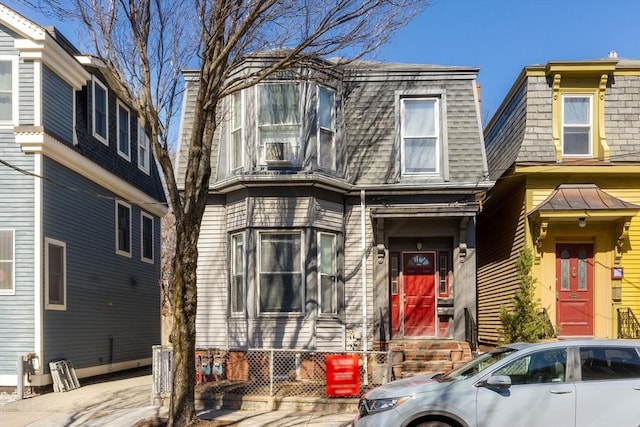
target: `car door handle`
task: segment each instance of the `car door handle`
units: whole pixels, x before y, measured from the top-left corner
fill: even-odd
[[[568,394],[573,392],[573,390],[571,389],[554,389],[550,390],[551,395],[552,394]]]

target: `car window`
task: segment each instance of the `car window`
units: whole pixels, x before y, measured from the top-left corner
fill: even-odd
[[[516,349],[504,347],[500,347],[490,352],[484,353],[457,369],[450,371],[445,374],[438,377],[437,381],[442,382],[457,381],[462,380],[477,374],[486,369],[503,358],[517,351]]]
[[[557,349],[557,348],[532,353],[514,360],[496,371],[492,374],[493,376],[502,375],[510,377],[512,385],[534,384],[547,383],[560,383],[565,382],[567,352],[566,348]]]
[[[640,378],[640,357],[636,348],[630,347],[611,347],[602,346],[598,347],[580,347],[580,358],[582,378],[583,381],[615,379]]]

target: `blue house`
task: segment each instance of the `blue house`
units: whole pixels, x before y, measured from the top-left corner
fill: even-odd
[[[52,384],[49,362],[65,359],[71,361],[79,378],[97,375],[151,364],[152,345],[160,343],[160,219],[166,210],[164,193],[147,137],[141,129],[136,112],[127,104],[98,60],[82,55],[54,29],[42,27],[0,3],[0,343],[0,387],[18,385],[17,362],[20,358],[32,361],[27,370],[26,384],[36,386]]]

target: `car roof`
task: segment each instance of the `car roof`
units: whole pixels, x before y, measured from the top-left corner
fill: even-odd
[[[640,341],[635,340],[615,339],[600,339],[578,338],[568,338],[556,340],[532,343],[528,342],[519,342],[506,344],[501,347],[517,350],[522,350],[526,348],[538,347],[542,348],[547,347],[578,346],[625,346],[640,347]]]

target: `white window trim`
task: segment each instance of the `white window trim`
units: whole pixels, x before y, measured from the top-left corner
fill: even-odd
[[[45,309],[50,310],[66,311],[67,305],[67,262],[66,243],[52,238],[45,238]],[[53,304],[49,302],[49,245],[54,245],[62,248],[64,261],[63,264],[63,294],[64,304]]]
[[[92,133],[93,137],[108,146],[109,132],[109,122],[108,93],[109,95],[108,88],[103,83],[94,76],[93,75],[92,96]],[[105,137],[99,135],[96,131],[96,113],[95,115],[96,108],[95,99],[96,101],[95,93],[95,89],[96,85],[100,86],[105,92]]]
[[[155,260],[155,233],[154,235],[155,220],[153,216],[141,210],[140,221],[140,256],[142,261],[148,263],[153,264]],[[151,219],[151,243],[152,257],[148,258],[144,256],[144,218]]]
[[[10,61],[12,68],[12,117],[11,121],[0,121],[0,128],[12,128],[19,125],[19,60],[18,56],[6,55],[0,55],[0,61]]]
[[[297,317],[304,316],[306,312],[306,278],[304,272],[304,265],[306,256],[304,243],[305,239],[304,233],[300,230],[271,230],[258,232],[257,246],[257,260],[256,264],[257,270],[257,278],[256,282],[257,286],[256,292],[257,296],[256,303],[257,307],[256,310],[259,316],[264,317]],[[297,312],[262,312],[260,309],[260,276],[262,271],[261,264],[261,246],[262,236],[267,235],[273,235],[276,234],[300,235],[301,248],[299,272],[301,276],[301,311]]]
[[[238,127],[234,128],[232,127],[233,123],[233,116],[236,108],[234,95],[231,96],[231,112],[232,116],[229,122],[230,123],[229,130],[229,139],[230,143],[229,150],[229,169],[232,171],[238,170],[243,168],[245,163],[245,143],[244,139],[245,131],[245,104],[244,91],[240,91],[238,94],[240,98],[240,122]],[[234,131],[240,131],[240,165],[233,165],[234,143],[233,135]]]
[[[425,95],[423,96],[409,96],[405,95],[400,97],[400,111],[399,115],[400,139],[401,174],[404,176],[439,176],[441,173],[441,153],[443,142],[443,137],[441,131],[441,111],[441,99],[439,96]],[[435,101],[434,109],[435,113],[435,125],[436,147],[436,165],[434,172],[407,172],[406,169],[405,159],[406,159],[405,149],[404,122],[405,124],[404,111],[405,100],[422,100]]]
[[[316,105],[317,127],[317,152],[318,166],[330,170],[336,170],[337,155],[336,150],[336,90],[327,86],[318,85],[316,95],[317,102]],[[333,103],[331,106],[331,113],[333,128],[330,129],[321,127],[320,122],[320,91],[323,89],[332,92],[333,96]],[[333,164],[328,166],[329,167],[320,164],[321,154],[321,138],[322,130],[330,131],[332,134]]]
[[[593,94],[583,93],[563,93],[561,101],[561,139],[562,155],[563,157],[578,158],[593,158],[593,135],[594,131],[593,114]],[[584,154],[565,154],[565,144],[564,140],[565,128],[565,98],[589,98],[589,126],[579,125],[570,125],[570,126],[588,128],[589,130],[588,153]]]
[[[303,128],[304,117],[303,102],[303,91],[305,87],[304,82],[293,80],[284,80],[282,81],[269,81],[263,82],[255,86],[255,122],[257,139],[258,151],[260,159],[259,165],[285,164],[298,165],[299,161]],[[299,123],[295,124],[271,125],[265,125],[266,127],[283,126],[298,126],[298,134],[295,143],[289,143],[289,148],[290,152],[287,159],[283,160],[266,160],[266,143],[262,144],[261,128],[260,121],[260,87],[272,84],[294,84],[298,87],[299,97],[298,109],[299,115]],[[273,142],[280,142],[278,141],[270,141]]]
[[[317,281],[318,285],[318,314],[321,316],[336,316],[339,310],[338,303],[338,287],[337,256],[337,233],[319,232],[318,235],[317,245],[318,249],[317,251],[318,257],[318,277]],[[323,312],[322,309],[322,249],[321,243],[323,235],[330,236],[333,238],[332,254],[335,268],[334,274],[334,281],[335,291],[332,296],[333,300],[333,305],[336,311],[334,312]]]
[[[138,168],[142,171],[148,175],[150,174],[151,150],[151,143],[148,137],[143,128],[140,120],[138,118],[138,123],[137,132],[138,132],[136,145],[137,149],[138,163]],[[146,154],[145,154],[147,166],[145,167],[142,163],[142,156],[140,156],[140,152],[141,140],[146,144]]]
[[[117,151],[120,156],[130,162],[131,156],[131,128],[130,124],[131,118],[131,114],[129,109],[126,105],[119,101],[117,103],[116,123],[117,121]],[[122,152],[121,149],[121,140],[120,142],[121,134],[120,111],[121,107],[127,114],[127,123],[126,123],[128,139],[127,143],[128,149],[128,153]]]
[[[132,212],[131,205],[120,200],[116,200],[115,207],[115,248],[116,254],[128,257],[132,257],[132,228],[133,228],[131,220],[132,216]],[[118,214],[118,207],[121,205],[128,208],[129,210],[129,252],[124,251],[119,249],[118,233],[119,229]]]
[[[13,258],[10,260],[0,260],[4,262],[12,262],[12,275],[11,279],[12,287],[11,289],[0,290],[0,295],[15,295],[16,285],[15,279],[16,275],[16,248],[15,229],[2,228],[0,231],[7,231],[11,232],[12,240],[12,250]]]
[[[247,295],[246,264],[245,247],[246,241],[244,233],[236,233],[231,235],[231,251],[230,274],[231,283],[229,295],[229,310],[232,317],[245,317],[247,312]],[[235,260],[238,255],[236,249],[234,238],[239,237],[242,239],[242,252],[240,255],[242,258],[242,274],[243,302],[242,311],[232,311],[234,293],[232,291],[234,283],[234,278],[236,274],[235,267]]]

